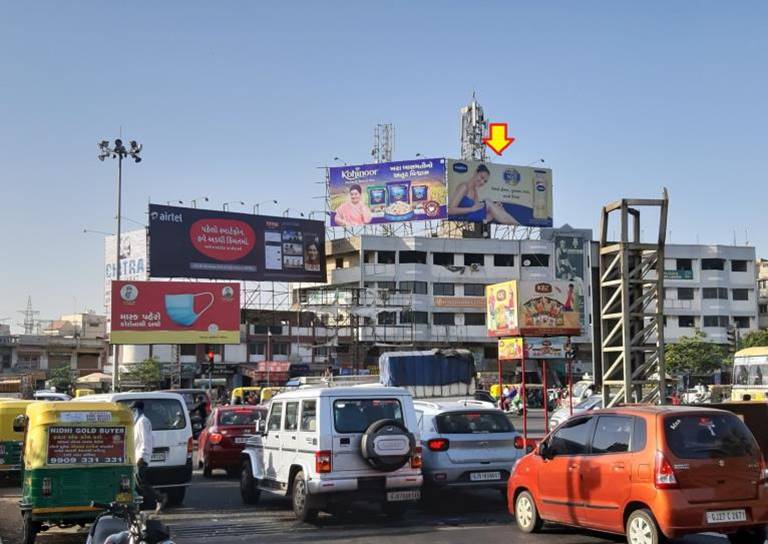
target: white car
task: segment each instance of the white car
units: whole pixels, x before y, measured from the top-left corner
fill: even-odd
[[[574,403],[573,410],[573,415],[574,415],[595,409],[601,409],[603,405],[602,395],[592,395],[578,404]],[[566,398],[565,405],[554,412],[549,421],[549,430],[551,431],[571,416],[570,408]]]
[[[34,391],[33,397],[35,400],[42,401],[52,401],[56,402],[63,401],[68,401],[72,399],[72,397],[66,394],[52,391],[44,390]]]
[[[486,402],[470,400],[447,402],[416,401],[414,405],[424,448],[423,453],[424,491],[430,494],[431,498],[436,498],[440,488],[497,488],[506,498],[506,485],[514,465],[524,454],[523,438],[516,430],[504,412]]]
[[[243,502],[256,505],[263,491],[291,498],[295,516],[302,521],[312,520],[320,510],[332,511],[348,507],[353,501],[379,502],[388,516],[399,517],[406,511],[409,502],[419,499],[422,482],[420,441],[412,397],[404,388],[370,386],[301,388],[279,394],[272,399],[268,416],[258,434],[251,439],[242,454],[240,490]]]
[[[108,401],[127,405],[140,399],[144,404],[144,412],[152,424],[154,445],[151,461],[147,470],[147,477],[151,485],[168,495],[169,505],[182,505],[188,487],[192,478],[192,462],[193,442],[191,420],[183,397],[179,394],[166,392],[128,392],[91,395],[79,398],[78,401],[89,402]]]

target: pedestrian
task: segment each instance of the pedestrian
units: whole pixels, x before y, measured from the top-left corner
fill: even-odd
[[[133,412],[134,422],[134,434],[133,432],[136,469],[136,484],[138,493],[145,499],[149,499],[155,502],[155,513],[159,513],[164,507],[167,501],[166,495],[158,492],[150,485],[147,479],[147,472],[154,446],[154,442],[151,422],[144,412],[144,403],[140,399],[131,403],[130,407]]]
[[[331,366],[327,366],[323,373],[321,380],[327,384],[329,385],[332,383],[333,377],[333,367]]]

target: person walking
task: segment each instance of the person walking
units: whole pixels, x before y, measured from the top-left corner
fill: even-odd
[[[147,479],[147,472],[154,446],[151,422],[144,412],[144,404],[141,400],[132,402],[130,407],[133,412],[134,418],[134,434],[133,432],[136,469],[136,484],[138,493],[145,499],[154,500],[156,504],[155,513],[159,513],[164,507],[168,497],[158,492],[150,485]]]

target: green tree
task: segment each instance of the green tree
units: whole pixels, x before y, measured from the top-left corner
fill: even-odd
[[[693,337],[682,337],[676,344],[668,344],[665,349],[665,359],[668,372],[675,374],[683,374],[706,375],[731,363],[726,347],[707,341],[705,333],[697,330]]]
[[[51,386],[55,388],[59,392],[68,393],[74,384],[74,375],[69,365],[62,365],[51,370],[49,380]]]
[[[761,330],[753,331],[740,338],[739,347],[740,349],[752,347],[768,347],[768,330],[765,329]]]
[[[163,380],[162,364],[154,357],[150,357],[138,363],[131,365],[125,372],[121,373],[121,381],[140,384],[150,389],[154,389],[159,388]]]

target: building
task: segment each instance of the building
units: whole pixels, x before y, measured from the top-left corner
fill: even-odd
[[[756,260],[754,247],[735,246],[667,244],[665,251],[665,299],[664,304],[665,326],[665,342],[674,342],[684,336],[692,336],[696,329],[703,331],[711,341],[726,345],[728,329],[736,328],[741,336],[758,328],[758,292],[756,288]]]
[[[758,325],[760,329],[768,329],[768,259],[760,259],[758,263],[758,301],[759,305],[758,309],[759,315],[759,320]]]

